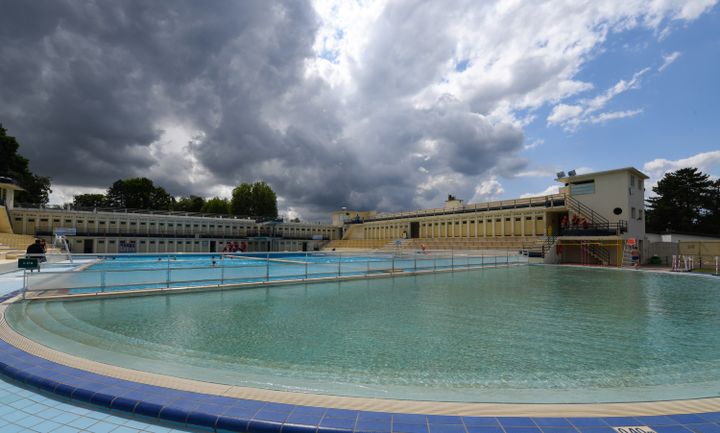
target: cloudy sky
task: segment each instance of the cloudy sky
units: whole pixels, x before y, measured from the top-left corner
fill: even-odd
[[[176,195],[228,196],[236,183],[266,180],[279,194],[281,212],[322,220],[339,207],[388,211],[440,206],[449,192],[471,202],[552,192],[555,171],[575,169],[581,172],[636,165],[657,180],[666,171],[693,165],[714,176],[720,176],[720,9],[714,0],[575,0],[544,2],[451,0],[421,2],[406,0],[180,1],[4,0],[0,22],[0,122],[17,138],[35,173],[53,177],[52,203],[71,201],[73,193],[102,191],[119,178],[146,176]]]

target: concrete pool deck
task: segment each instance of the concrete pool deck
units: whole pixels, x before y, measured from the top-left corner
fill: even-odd
[[[692,431],[703,433],[720,433],[720,398],[638,403],[575,404],[505,404],[432,402],[327,396],[247,388],[201,382],[121,368],[91,361],[52,350],[14,332],[4,320],[5,304],[0,310],[0,373],[27,386],[55,394],[61,398],[159,422],[168,422],[176,428],[199,428],[211,431],[306,432],[320,433],[341,432],[463,433],[613,433],[613,426],[649,426],[659,433],[678,433]]]

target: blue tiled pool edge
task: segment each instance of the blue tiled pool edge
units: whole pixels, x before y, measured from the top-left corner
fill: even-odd
[[[172,425],[218,432],[297,433],[349,433],[353,432],[408,433],[613,433],[612,426],[648,425],[658,433],[720,433],[720,412],[692,414],[673,414],[656,416],[616,417],[599,418],[595,417],[484,417],[407,414],[313,407],[225,397],[178,390],[113,378],[55,363],[23,351],[0,339],[0,374],[29,387],[56,395],[61,398],[92,405],[108,410]]]

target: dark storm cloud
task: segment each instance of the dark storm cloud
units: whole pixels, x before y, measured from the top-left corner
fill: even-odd
[[[211,4],[190,1],[168,3],[137,1],[109,2],[77,1],[34,2],[12,1],[4,3],[0,21],[3,43],[0,47],[0,97],[5,103],[0,110],[0,120],[23,142],[23,150],[31,160],[35,170],[52,176],[56,183],[103,186],[115,178],[141,173],[154,163],[146,148],[162,134],[157,124],[164,118],[177,117],[188,119],[202,128],[211,126],[215,115],[233,110],[232,119],[224,120],[246,126],[246,135],[266,139],[267,135],[254,109],[260,102],[280,95],[299,78],[303,59],[309,55],[316,23],[309,4],[300,2],[269,6],[263,1],[222,1]]]
[[[320,78],[306,74],[306,62],[314,57],[313,45],[319,21],[308,1],[273,3],[262,1],[167,2],[145,1],[16,1],[4,2],[0,20],[0,121],[22,143],[22,152],[31,159],[33,171],[53,177],[54,184],[106,188],[114,179],[147,175],[173,193],[208,195],[215,185],[232,186],[242,181],[267,180],[285,201],[285,205],[302,210],[305,216],[320,216],[343,205],[358,208],[393,210],[417,207],[450,192],[471,196],[478,180],[496,167],[523,165],[515,156],[524,138],[516,126],[493,123],[453,98],[444,97],[427,107],[417,108],[409,98],[440,78],[442,66],[452,57],[453,40],[441,30],[445,25],[436,21],[437,6],[422,8],[414,2],[392,2],[369,37],[366,60],[351,69],[357,86],[355,94],[342,94]],[[157,144],[163,140],[163,124],[177,124],[199,135],[182,149],[184,158]],[[455,174],[465,179],[464,183],[448,185],[432,180]],[[187,174],[199,168],[206,174],[196,179]]]

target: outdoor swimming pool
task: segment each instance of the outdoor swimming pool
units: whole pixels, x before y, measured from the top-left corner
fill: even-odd
[[[389,275],[400,272],[411,273],[527,264],[528,258],[516,252],[502,251],[468,252],[453,251],[422,254],[413,252],[355,254],[319,253],[176,254],[150,255],[74,255],[78,267],[72,272],[47,270],[26,275],[26,291],[31,296],[77,295],[109,292],[198,287],[230,287],[235,285],[282,281],[313,280],[332,278]]]
[[[581,402],[648,401],[719,396],[720,377],[720,283],[712,278],[614,270],[535,266],[520,266],[424,275],[264,287],[254,289],[76,301],[16,303],[8,308],[6,319],[16,331],[48,347],[88,359],[134,369],[223,384],[324,394],[443,401],[503,402]]]

